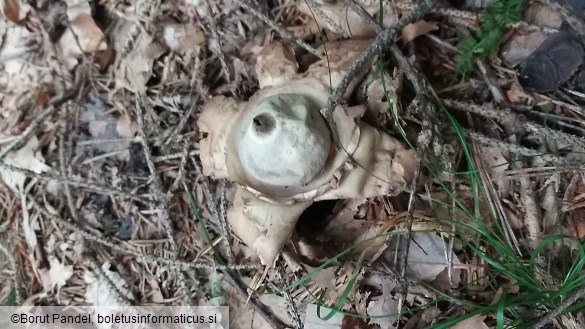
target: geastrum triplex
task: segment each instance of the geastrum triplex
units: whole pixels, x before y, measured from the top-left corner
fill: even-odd
[[[310,65],[306,72],[298,73],[298,65],[290,51],[281,43],[277,42],[265,47],[258,56],[256,69],[261,89],[246,102],[221,96],[214,97],[205,105],[198,122],[200,132],[207,135],[200,142],[200,154],[204,175],[217,179],[229,179],[237,184],[232,206],[228,211],[228,220],[235,234],[256,252],[263,264],[272,266],[283,245],[289,238],[301,213],[315,201],[337,199],[364,198],[399,194],[412,177],[416,159],[414,153],[393,137],[360,120],[366,111],[366,105],[348,107],[340,104],[333,113],[336,131],[332,132],[319,110],[325,106],[332,89],[338,84],[350,63],[368,45],[368,41],[347,40],[325,44],[327,55]],[[344,97],[346,101],[367,72],[363,72],[353,80]]]

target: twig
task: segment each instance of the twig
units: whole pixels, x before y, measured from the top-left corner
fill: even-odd
[[[178,248],[175,240],[170,222],[170,218],[168,210],[168,201],[163,192],[161,181],[154,164],[147,137],[144,127],[144,120],[143,113],[145,105],[144,100],[138,93],[136,96],[136,109],[138,128],[138,132],[141,139],[146,160],[153,182],[153,191],[161,206],[163,211],[163,225],[171,245],[171,250],[173,255],[176,256]]]
[[[284,329],[288,327],[279,319],[275,316],[271,310],[267,309],[265,305],[260,302],[254,295],[248,298],[248,294],[245,287],[237,280],[235,278],[231,271],[224,269],[220,270],[225,276],[227,280],[237,291],[239,295],[244,301],[248,301],[254,310],[260,314],[270,326],[274,329]]]
[[[48,103],[47,108],[43,111],[37,116],[35,118],[23,132],[10,143],[0,151],[0,161],[11,151],[17,147],[22,143],[26,142],[28,139],[36,130],[44,120],[46,118],[58,109],[61,105],[70,100],[74,98],[78,93],[78,85],[76,82],[74,89],[69,90],[65,92],[61,95],[54,98]]]
[[[443,103],[447,106],[458,110],[477,114],[487,118],[495,119],[501,123],[512,123],[516,129],[516,127],[529,131],[534,134],[555,140],[558,140],[569,145],[574,145],[585,149],[585,138],[577,136],[531,122],[526,122],[519,119],[517,114],[511,111],[504,109],[495,110],[492,104],[480,105],[471,104],[454,100],[443,100]]]
[[[226,186],[225,188],[226,181],[224,180],[220,182],[220,195],[218,211],[219,213],[218,221],[219,221],[220,232],[223,237],[225,247],[226,251],[226,256],[229,264],[233,262],[234,256],[231,248],[230,229],[229,223],[227,219],[227,214],[225,205],[226,203]]]
[[[320,57],[323,55],[320,52],[308,44],[296,37],[290,32],[286,28],[280,27],[269,18],[248,4],[246,0],[236,0],[239,5],[246,10],[269,26],[271,28],[276,31],[284,38],[298,45],[314,55]]]
[[[420,152],[420,157],[416,164],[411,184],[406,220],[405,246],[402,251],[401,256],[401,276],[403,284],[403,295],[407,295],[406,274],[407,261],[412,235],[412,231],[414,207],[416,200],[415,196],[420,176],[422,161],[426,155],[429,147],[435,138],[433,130],[432,117],[436,115],[433,105],[425,99],[422,99],[422,107],[428,110],[419,109],[423,117],[423,126],[417,142]],[[413,85],[418,97],[426,98],[431,96],[434,92],[426,80],[419,75],[397,46],[392,40],[394,33],[392,33],[388,41],[384,44],[392,53],[397,60],[399,66]],[[380,36],[389,31],[391,28],[384,31],[381,25],[379,25],[367,11],[353,0],[346,0],[349,6],[361,17],[376,29]],[[433,2],[428,3],[424,2],[420,7],[411,13],[417,12],[421,17],[425,10],[430,10]],[[400,23],[407,18],[405,18],[396,25],[400,27]]]
[[[185,167],[187,163],[189,144],[188,140],[184,142],[183,152],[183,156],[182,156],[178,174],[175,180],[171,186],[168,190],[166,196],[169,201],[172,197],[172,193],[179,187],[184,178]]]
[[[296,329],[303,329],[303,324],[299,312],[294,299],[291,295],[290,291],[284,288],[283,292],[289,313],[292,318],[294,327]],[[284,287],[290,284],[289,280],[287,280],[286,275],[286,270],[283,261],[279,261],[277,265],[277,274],[280,279],[282,287]]]
[[[61,120],[62,126],[60,130],[58,155],[59,157],[59,168],[62,176],[67,178],[68,172],[66,166],[67,163],[69,163],[70,155],[71,143],[69,143],[69,126],[70,120],[67,119],[70,114],[69,112],[70,108],[66,104],[66,110],[62,112],[62,116]],[[67,204],[72,217],[75,221],[79,218],[73,200],[70,187],[67,183],[63,186],[64,190],[67,201]],[[65,141],[66,137],[68,139],[66,143]]]
[[[401,19],[394,25],[380,32],[371,44],[351,63],[341,81],[333,91],[327,102],[327,106],[320,111],[325,118],[330,119],[335,109],[340,103],[343,96],[348,86],[359,70],[375,56],[382,52],[387,45],[394,43],[395,34],[405,26],[419,19],[429,12],[436,2],[436,0],[423,0],[419,7],[415,9]]]
[[[152,160],[156,163],[170,160],[181,159],[183,155],[182,151],[181,153],[175,153],[166,155],[158,156],[153,156]],[[199,150],[193,150],[188,153],[189,158],[190,157],[197,156],[199,155]]]
[[[234,97],[236,96],[236,90],[235,86],[232,81],[231,73],[227,64],[226,57],[222,50],[222,46],[220,37],[218,31],[216,21],[210,6],[209,0],[205,0],[205,5],[207,8],[210,30],[213,38],[217,44],[217,51],[216,53],[220,61],[221,66],[225,76],[227,83],[230,87],[231,92]],[[213,51],[215,47],[210,47]]]

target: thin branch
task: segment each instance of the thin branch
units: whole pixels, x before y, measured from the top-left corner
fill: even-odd
[[[167,237],[170,242],[172,254],[176,257],[178,248],[174,236],[170,221],[168,202],[162,188],[162,183],[155,167],[149,145],[144,125],[144,109],[146,105],[143,97],[137,94],[136,97],[136,110],[138,127],[138,131],[143,148],[145,157],[152,179],[153,184],[152,189],[163,210],[163,225],[165,229]]]
[[[54,97],[48,104],[45,110],[44,110],[37,116],[34,119],[23,132],[10,143],[0,151],[0,161],[10,152],[26,141],[36,130],[45,119],[56,111],[60,106],[68,101],[73,99],[78,93],[79,89],[78,90],[79,85],[76,83],[74,88],[65,92],[61,95]]]
[[[423,0],[419,6],[401,19],[395,24],[379,33],[372,43],[354,61],[348,68],[346,73],[343,77],[341,81],[333,91],[327,102],[327,106],[320,111],[325,118],[330,119],[336,107],[340,104],[345,91],[356,74],[367,63],[374,57],[382,52],[387,45],[394,43],[395,34],[405,26],[421,18],[430,11],[436,2],[436,0]]]
[[[252,308],[261,315],[270,326],[274,329],[282,329],[289,328],[281,320],[277,318],[275,314],[263,304],[254,296],[249,297],[245,287],[235,277],[229,270],[223,269],[221,271],[225,276],[228,282],[235,288],[239,295],[244,301],[249,302]]]

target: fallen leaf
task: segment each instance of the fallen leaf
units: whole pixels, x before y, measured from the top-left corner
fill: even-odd
[[[484,166],[485,170],[489,173],[495,184],[497,188],[499,195],[503,196],[509,194],[510,187],[509,180],[505,179],[504,174],[509,168],[509,162],[504,156],[501,148],[493,147],[481,146],[479,154],[485,167]]]
[[[316,284],[320,288],[330,290],[336,290],[335,279],[335,269],[330,267],[331,268],[325,268],[320,270],[313,276],[309,279]]]
[[[56,258],[54,256],[50,256],[49,259],[50,269],[44,273],[42,276],[45,292],[52,292],[56,287],[58,291],[59,290],[66,285],[67,281],[72,277],[73,273],[73,267],[69,265],[66,266]]]
[[[307,305],[306,309],[306,313],[304,329],[341,329],[344,318],[344,314],[336,311],[329,320],[322,319],[334,310],[328,308],[324,306],[321,306],[318,313],[318,306],[312,303]]]
[[[553,9],[549,6],[543,3],[537,2],[532,2],[526,10],[524,14],[524,20],[530,24],[538,26],[553,28],[557,29],[561,27],[563,20],[559,12]]]
[[[334,2],[323,0],[318,0],[318,12],[313,6],[301,1],[297,7],[299,11],[317,21],[317,26],[324,27],[328,30],[340,35],[357,38],[366,38],[375,36],[375,31],[372,26],[346,4],[340,1]],[[371,16],[384,16],[384,27],[390,26],[395,23],[398,19],[393,6],[384,6],[382,15],[380,15],[380,7],[373,1],[370,5],[362,6]]]
[[[85,273],[84,282],[88,285],[85,294],[85,302],[89,305],[96,307],[95,311],[99,313],[102,310],[112,313],[125,310],[124,306],[126,305],[122,298],[132,301],[133,297],[124,279],[120,276],[118,272],[110,271],[111,263],[105,262],[101,267],[100,273],[97,278],[88,272]],[[102,329],[113,329],[113,323],[99,323],[97,328]]]
[[[2,9],[3,13],[6,18],[14,23],[18,23],[20,14],[20,0],[3,0],[3,4]]]
[[[451,329],[489,329],[489,327],[484,323],[485,315],[475,315],[454,325]]]
[[[37,151],[39,144],[37,138],[33,135],[23,147],[16,151],[8,153],[4,159],[5,163],[16,167],[29,170],[39,174],[44,173],[52,168],[44,163],[44,159],[41,154]],[[1,167],[0,170],[0,177],[7,186],[16,193],[18,193],[23,190],[26,177],[23,173],[17,172]]]
[[[538,31],[537,32],[519,33],[514,34],[501,48],[500,55],[503,61],[510,67],[515,67],[531,55],[546,39],[547,35]]]
[[[361,281],[360,285],[366,287],[371,287],[375,291],[381,291],[380,295],[370,298],[367,304],[366,313],[371,316],[370,323],[379,325],[382,328],[395,328],[395,322],[397,318],[396,314],[398,313],[398,302],[393,298],[392,294],[398,283],[397,281],[387,276],[377,274],[373,274],[366,277]]]
[[[408,266],[407,269],[407,277],[415,281],[431,282],[437,278],[437,276],[447,268],[446,253],[446,243],[437,234],[431,233],[414,233],[412,238],[407,259]],[[402,245],[398,249],[394,248],[388,248],[383,255],[384,259],[390,264],[394,264],[396,259],[400,259]],[[452,286],[457,287],[461,280],[461,269],[451,269]],[[456,255],[452,255],[452,264],[462,264]],[[397,244],[391,241],[388,245],[394,246]],[[446,284],[441,283],[442,287]]]
[[[202,29],[198,26],[194,24],[184,24],[170,23],[163,26],[163,36],[164,42],[171,50],[178,51],[185,51],[201,45],[206,41],[205,35]]]
[[[399,304],[389,293],[372,298],[367,308],[367,313],[370,317],[370,323],[377,324],[382,328],[386,328],[389,329],[393,328],[397,328],[397,323],[399,310],[398,308]]]
[[[96,24],[91,15],[84,13],[80,13],[70,21],[70,28],[66,29],[66,30],[58,41],[59,46],[68,62],[72,67],[78,62],[75,60],[85,53],[94,53],[100,51],[105,51],[108,47],[106,43],[104,34]]]
[[[424,20],[422,20],[417,22],[409,24],[404,27],[401,32],[402,39],[405,44],[419,37],[439,28],[435,22],[431,22]]]

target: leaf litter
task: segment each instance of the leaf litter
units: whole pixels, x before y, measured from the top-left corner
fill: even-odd
[[[491,4],[483,21],[476,18],[488,4],[472,2],[435,7],[427,16],[409,22],[394,35],[403,54],[442,99],[467,103],[449,110],[478,147],[470,149],[483,172],[481,184],[486,187],[489,201],[476,205],[475,185],[457,175],[432,176],[432,170],[447,172],[442,162],[423,158],[424,174],[412,184],[420,159],[406,142],[429,124],[421,111],[415,84],[403,61],[386,54],[368,62],[367,70],[352,71],[347,67],[378,35],[375,25],[381,17],[386,28],[418,8],[410,2],[334,1],[272,1],[248,8],[245,0],[156,2],[66,1],[62,3],[1,0],[0,154],[12,144],[0,161],[0,225],[7,256],[1,265],[2,296],[13,294],[28,303],[61,304],[125,305],[130,301],[155,304],[226,304],[241,322],[233,327],[370,328],[427,327],[471,311],[460,304],[439,303],[413,312],[408,311],[440,299],[431,289],[486,305],[502,297],[503,289],[489,289],[510,279],[507,272],[494,269],[474,247],[502,262],[510,261],[483,233],[507,226],[505,238],[522,259],[551,233],[583,238],[583,177],[569,155],[581,152],[583,124],[582,41],[563,15],[552,15],[550,4],[531,4],[522,14],[523,21],[501,27],[502,39],[481,41],[470,58],[480,67],[456,81],[456,42],[485,22],[502,1]],[[233,145],[223,139],[253,111],[247,107],[281,86],[289,91],[304,83],[318,109],[326,106],[330,87],[335,88],[348,72],[354,76],[336,112],[337,137],[348,142],[339,150],[324,124],[326,138],[295,162],[275,157],[281,143],[268,155],[263,148],[246,149],[253,165],[233,162]],[[433,150],[453,150],[455,168],[463,168],[465,152],[448,126],[442,126],[443,136]],[[295,136],[307,142],[318,120],[295,108],[289,114],[307,134]],[[461,320],[454,328],[493,327],[495,311]],[[282,118],[265,116],[251,118],[261,133]],[[522,119],[514,123],[498,121],[493,109],[505,113],[517,110]],[[566,248],[560,242],[542,249],[543,256],[555,258]],[[538,319],[515,305],[515,311],[504,314],[512,324],[516,313],[532,320]],[[283,193],[284,174],[265,174],[283,165],[291,179]],[[554,273],[535,272],[551,287],[558,283]],[[570,325],[579,319],[563,314],[559,320]],[[240,270],[218,274],[223,264]],[[199,266],[196,270],[178,271],[186,264]],[[233,283],[241,279],[249,285],[247,290]],[[300,143],[284,145],[298,153]],[[567,244],[571,250],[582,250],[579,243]],[[511,104],[495,96],[500,89]],[[259,15],[273,22],[268,28]],[[413,185],[415,206],[409,201]],[[355,11],[355,2],[366,11]]]

